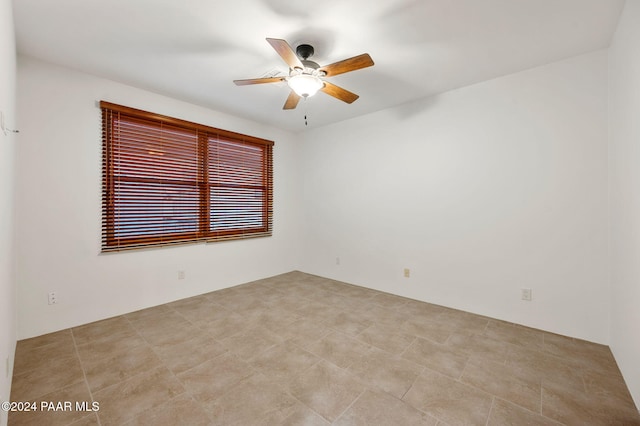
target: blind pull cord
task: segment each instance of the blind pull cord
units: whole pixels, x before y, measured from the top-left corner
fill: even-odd
[[[306,100],[307,102],[307,97],[302,98],[304,99],[303,104],[304,102],[304,120],[305,126],[308,126],[307,113],[307,107]]]

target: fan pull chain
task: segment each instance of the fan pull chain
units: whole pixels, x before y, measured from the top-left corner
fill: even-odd
[[[307,113],[306,97],[304,100],[304,118],[305,126],[308,126]]]

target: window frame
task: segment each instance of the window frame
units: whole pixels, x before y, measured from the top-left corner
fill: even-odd
[[[273,228],[273,141],[216,128],[172,117],[107,102],[101,100],[102,125],[102,252],[108,252],[182,244],[219,241],[271,236]],[[196,178],[181,181],[176,179],[168,180],[161,177],[130,177],[115,172],[116,154],[123,155],[123,149],[114,147],[121,140],[116,136],[115,125],[122,119],[129,119],[153,125],[167,126],[188,132],[195,132],[197,147],[193,154],[196,161]],[[136,236],[122,237],[124,223],[117,224],[116,204],[123,196],[116,187],[120,183],[135,182],[150,186],[181,186],[194,189],[198,194],[196,231],[181,232],[178,228],[149,236],[143,236],[142,232]],[[254,190],[263,193],[259,227],[247,226],[232,229],[214,230],[211,206],[211,190],[216,187]],[[233,175],[216,184],[210,180],[209,173],[212,167],[209,151],[212,144],[225,144],[230,146],[260,148],[261,172],[257,180],[261,184],[251,185],[233,184]],[[157,211],[145,218],[150,223]],[[147,196],[150,200],[154,191],[149,190]],[[242,160],[240,153],[238,158]]]

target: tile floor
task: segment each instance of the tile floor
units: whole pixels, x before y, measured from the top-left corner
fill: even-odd
[[[640,425],[640,418],[608,347],[598,345],[297,272],[294,272],[18,342],[16,354],[11,400],[44,402],[98,402],[100,411],[9,412],[10,425],[308,425]]]

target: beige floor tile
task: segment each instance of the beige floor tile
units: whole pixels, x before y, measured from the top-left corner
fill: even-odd
[[[218,357],[200,364],[193,368],[176,375],[180,381],[198,401],[207,401],[215,399],[221,396],[233,386],[254,373],[250,365],[234,355],[228,353],[224,353]]]
[[[609,348],[605,346],[572,338],[546,333],[544,339],[544,351],[551,354],[564,358],[575,366],[580,368],[598,371],[609,374],[620,375],[620,372]]]
[[[565,388],[569,391],[575,391],[584,392],[585,390],[581,369],[577,368],[567,360],[563,358],[543,352],[528,349],[521,347],[514,346],[508,351],[506,364],[536,375],[541,379],[543,384],[553,384]]]
[[[294,322],[280,329],[275,331],[283,340],[288,341],[301,347],[304,348],[326,336],[333,331],[320,322],[304,318]]]
[[[430,340],[439,343],[445,343],[449,337],[456,329],[450,324],[440,322],[437,318],[433,319],[427,319],[413,318],[406,321],[401,325],[400,329],[403,333],[416,336],[421,338]]]
[[[93,393],[93,399],[101,405],[98,414],[102,426],[113,425],[120,425],[133,418],[145,411],[162,406],[178,395],[184,393],[185,389],[170,371],[162,367],[142,373],[127,380],[108,387]]]
[[[368,321],[363,321],[357,314],[342,312],[337,315],[325,319],[323,323],[330,328],[351,336],[356,336],[370,326],[372,323]]]
[[[250,294],[240,292],[226,293],[228,294],[215,292],[207,295],[212,302],[216,303],[233,312],[238,312],[243,310],[252,305],[260,305],[260,299]]]
[[[244,360],[248,360],[257,356],[268,349],[282,342],[282,338],[269,330],[259,325],[255,325],[236,334],[220,340],[221,344],[226,348]]]
[[[607,346],[595,343],[551,333],[544,333],[544,351],[551,353],[558,356],[573,356],[581,354],[597,354],[610,357],[611,353],[610,349]]]
[[[302,404],[298,404],[291,409],[292,413],[280,423],[280,426],[298,426],[302,425],[307,426],[329,426],[331,423],[309,408]]]
[[[474,356],[474,358],[503,363],[506,361],[509,350],[512,345],[508,343],[485,336],[481,334],[473,334],[456,332],[451,334],[445,345],[458,352]]]
[[[117,317],[111,318],[81,326],[72,328],[73,337],[76,345],[81,345],[97,341],[111,341],[115,340],[114,336],[119,336],[123,333],[134,331],[129,321],[123,316],[119,316]]]
[[[36,404],[36,410],[29,412],[13,412],[9,413],[9,418],[8,425],[12,426],[31,425],[63,426],[84,418],[89,416],[95,418],[95,415],[91,412],[85,411],[76,406],[76,402],[88,402],[87,407],[91,407],[91,397],[86,385],[83,381],[74,384],[39,397],[34,400],[28,399],[32,402]],[[26,401],[24,398],[19,401]]]
[[[498,398],[495,398],[488,421],[487,426],[560,426],[560,423],[528,410],[521,407]]]
[[[114,384],[118,383],[138,374],[154,369],[162,365],[160,360],[148,345],[140,345],[126,351],[115,352],[112,356],[86,362],[83,363],[86,379],[92,392],[94,392]]]
[[[250,313],[247,315],[247,319],[273,332],[277,332],[281,329],[299,320],[299,316],[289,311],[284,310],[280,308],[270,308],[266,311],[255,314]]]
[[[437,372],[426,370],[418,378],[412,387],[403,398],[404,401],[426,413],[450,425],[485,425],[490,411],[493,397],[482,391],[454,380]]]
[[[243,380],[219,398],[205,403],[205,407],[216,425],[243,425],[264,424],[263,419],[268,418],[270,424],[277,424],[281,422],[293,413],[293,409],[299,402],[282,389],[277,386],[264,375],[257,373]]]
[[[127,352],[139,346],[147,345],[144,339],[134,330],[125,330],[127,331],[117,332],[109,338],[99,340],[91,341],[87,343],[76,346],[77,352],[81,362],[86,363],[110,357],[115,353]]]
[[[583,373],[583,378],[585,385],[586,394],[590,396],[592,395],[604,400],[608,400],[613,404],[618,404],[622,406],[628,406],[631,410],[636,408],[624,380],[621,376],[603,373],[588,370]]]
[[[232,312],[214,303],[207,296],[196,296],[198,297],[181,300],[167,305],[173,309],[188,320],[194,323],[201,322],[208,322],[228,316]]]
[[[285,294],[285,295],[276,299],[272,299],[266,298],[262,296],[265,301],[270,308],[277,311],[282,311],[291,313],[297,315],[296,310],[300,307],[301,303],[301,297],[305,296],[297,296],[293,294]]]
[[[98,421],[98,416],[95,412],[74,422],[68,425],[69,426],[100,426],[99,419]]]
[[[416,338],[415,336],[407,334],[401,332],[397,326],[395,327],[387,325],[374,324],[357,335],[356,339],[370,345],[394,354],[400,354],[406,350],[407,348]]]
[[[359,378],[370,387],[376,388],[389,394],[397,398],[402,398],[415,381],[419,374],[423,371],[424,367],[400,357],[375,348],[372,348],[369,352],[360,359],[353,363],[348,369],[353,375]]]
[[[220,340],[238,333],[245,329],[249,328],[253,324],[240,315],[233,313],[227,317],[212,321],[200,326],[200,328],[216,339]]]
[[[370,289],[361,286],[351,285],[346,285],[340,282],[337,282],[337,291],[341,294],[353,298],[367,302],[371,302],[372,299],[379,293],[375,292]]]
[[[400,332],[399,328],[404,322],[411,318],[411,316],[406,314],[405,312],[383,307],[370,303],[366,303],[356,311],[354,311],[362,320],[378,326],[392,328],[399,332]]]
[[[63,340],[47,345],[29,348],[25,348],[21,342],[17,343],[14,365],[14,370],[17,375],[28,371],[46,367],[57,361],[57,360],[76,357],[75,349],[73,343]]]
[[[148,315],[139,315],[133,319],[128,316],[125,316],[131,325],[139,332],[150,332],[167,328],[172,326],[175,324],[183,324],[188,322],[185,317],[173,309],[170,308],[163,312],[159,312],[155,315],[150,314]]]
[[[318,285],[311,291],[310,297],[320,302],[337,308],[343,310],[344,308],[340,302],[340,296],[334,292],[326,288],[322,285]],[[340,303],[341,304],[336,304],[336,302]]]
[[[188,321],[182,319],[179,321],[169,323],[161,327],[158,325],[144,327],[139,329],[140,335],[151,345],[155,347],[161,347],[184,343],[193,336],[198,334],[203,330]]]
[[[395,426],[399,425],[408,426],[436,426],[437,420],[418,410],[406,403],[383,392],[367,390],[356,400],[338,420],[334,422],[334,426],[365,426],[369,425],[384,426]]]
[[[271,310],[271,305],[267,303],[259,296],[250,299],[251,301],[245,305],[239,306],[232,311],[242,316],[249,322],[253,322],[253,316],[269,313]]]
[[[494,339],[499,340],[516,345],[524,347],[529,349],[542,350],[544,341],[544,332],[523,327],[497,320],[490,320],[484,332],[485,335]]]
[[[335,331],[322,338],[318,341],[306,347],[308,351],[342,368],[347,368],[354,362],[360,359],[361,356],[368,352],[371,346],[357,340],[345,334]]]
[[[402,297],[390,294],[384,293],[379,293],[370,299],[371,303],[387,308],[401,308],[408,303],[409,299]]]
[[[62,331],[47,334],[19,341],[16,348],[17,356],[22,357],[27,353],[37,348],[53,344],[73,345],[73,340],[70,328]]]
[[[335,316],[340,315],[343,311],[340,309],[327,303],[315,299],[303,301],[295,312],[300,317],[317,322],[322,322]]]
[[[204,332],[191,336],[190,339],[178,344],[155,347],[155,351],[165,365],[175,374],[181,373],[207,361],[216,358],[228,350],[221,343]]]
[[[278,302],[285,297],[288,301],[285,301],[285,306],[290,307],[294,310],[298,309],[302,301],[310,298],[309,291],[306,286],[292,283],[293,284],[284,284],[281,288],[267,287],[267,289],[261,293],[261,297],[269,303]],[[295,302],[295,306],[290,305],[289,301]]]
[[[348,372],[326,361],[320,361],[294,380],[289,388],[292,395],[328,420],[333,421],[340,416],[365,389],[364,385]]]
[[[357,313],[359,321],[367,322],[368,321],[373,322],[364,316],[360,316],[359,313],[365,310],[369,307],[374,306],[379,307],[378,305],[374,305],[367,299],[360,298],[353,296],[346,295],[342,293],[338,293],[338,295],[341,299],[342,303],[335,305],[341,308],[343,312],[350,313]],[[387,311],[392,311],[392,309],[388,307]]]
[[[542,393],[542,414],[566,425],[622,425],[627,426],[640,425],[640,414],[635,409],[631,409],[625,404],[619,405],[610,400],[600,398],[595,395],[577,392],[567,392],[562,389],[558,389],[553,386],[543,386]]]
[[[180,312],[183,307],[187,312],[193,308],[196,310],[203,306],[207,307],[207,311],[211,306],[213,306],[209,296],[205,294],[201,294],[171,302],[166,304],[166,306],[179,312]]]
[[[395,309],[402,312],[409,317],[418,319],[426,321],[437,318],[441,314],[449,309],[440,306],[422,302],[415,300],[409,299],[406,304],[400,306],[399,308]]]
[[[528,409],[528,410],[539,413],[541,408],[541,381],[537,376],[527,371],[490,361],[482,360],[477,360],[472,357],[466,367],[460,380],[486,392],[504,399]]]
[[[124,426],[173,426],[177,425],[198,426],[207,426],[213,424],[202,406],[186,393],[178,396],[164,403],[160,406],[141,413],[133,419],[124,424]]]
[[[457,310],[447,310],[438,315],[438,320],[442,323],[452,326],[457,333],[468,334],[478,334],[484,332],[488,326],[489,318]]]
[[[12,383],[11,396],[11,401],[24,401],[34,399],[50,393],[56,390],[70,386],[79,383],[84,382],[84,377],[83,372],[77,357],[71,357],[64,358],[57,358],[46,365],[37,369],[14,375]]]
[[[417,338],[406,350],[402,355],[402,357],[417,364],[422,365],[431,369],[447,375],[453,378],[459,378],[470,356],[452,349],[448,346],[420,338]]]
[[[254,358],[250,363],[255,369],[263,374],[273,382],[280,385],[285,386],[304,371],[309,368],[321,359],[289,342],[285,342],[272,347]]]
[[[145,320],[158,321],[163,319],[165,316],[173,310],[166,304],[163,305],[161,305],[141,310],[126,314],[125,317],[133,324],[140,321],[144,322]]]

